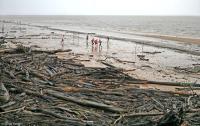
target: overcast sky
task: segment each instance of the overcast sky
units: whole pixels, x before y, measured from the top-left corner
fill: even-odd
[[[0,14],[3,15],[200,15],[200,0],[0,0]]]

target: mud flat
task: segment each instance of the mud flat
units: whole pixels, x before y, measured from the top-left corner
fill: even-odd
[[[24,24],[20,24],[22,26],[26,26],[44,29],[51,31],[55,31],[63,33],[70,33],[84,35],[88,34],[88,33],[94,36],[99,36],[97,37],[105,38],[109,37],[110,39],[120,41],[131,42],[146,45],[161,48],[165,48],[177,51],[181,51],[181,52],[190,54],[200,56],[200,52],[199,48],[200,40],[199,38],[181,37],[165,35],[152,34],[138,33],[132,33],[114,32],[103,32],[97,31],[97,33],[93,32],[87,32],[83,30],[84,31],[73,30],[67,29],[40,25],[30,24],[22,23]],[[13,21],[7,21],[5,22],[9,24],[20,25],[16,22],[14,21]],[[194,46],[191,44],[194,44],[198,46]],[[187,44],[186,45],[182,44],[183,43]],[[0,22],[3,22],[1,19]],[[180,43],[176,43],[179,42],[181,42]],[[171,41],[166,41],[169,40]]]
[[[145,35],[143,36],[152,37],[164,39],[176,41],[188,43],[196,44],[200,45],[200,39],[199,38],[195,38],[183,37],[174,36],[164,35]]]

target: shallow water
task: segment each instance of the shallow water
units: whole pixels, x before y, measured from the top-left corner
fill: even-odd
[[[21,21],[22,23],[26,22],[34,24],[49,26],[53,27],[69,29],[87,31],[93,32],[94,31],[120,32],[131,33],[153,33],[170,35],[179,36],[200,37],[200,17],[194,17],[190,16],[186,17],[177,16],[1,16],[0,19],[3,20],[8,20]]]

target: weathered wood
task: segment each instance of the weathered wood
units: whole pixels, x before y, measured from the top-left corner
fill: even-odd
[[[0,54],[5,53],[15,53],[17,52],[13,49],[1,49],[0,52]]]
[[[42,53],[46,53],[53,54],[61,52],[71,52],[73,50],[69,49],[61,50],[63,49],[58,49],[56,50],[32,50],[32,52]]]
[[[171,111],[167,113],[158,121],[157,126],[180,126],[183,120],[183,112],[181,111],[177,112]]]
[[[113,70],[114,70],[118,73],[124,74],[127,81],[128,80],[136,80],[130,76],[129,75],[122,72],[124,70],[122,69],[119,70],[119,68],[117,68],[114,66],[103,61],[101,61],[101,63],[107,66]]]
[[[31,74],[34,76],[41,78],[43,80],[48,80],[50,78],[46,76],[45,75],[38,72],[39,71],[32,70],[28,70],[30,71],[30,75]]]
[[[14,101],[10,101],[12,102],[9,102],[5,104],[0,106],[0,108],[4,109],[11,106],[15,105],[17,103]]]
[[[8,85],[17,89],[17,91],[21,92],[25,92],[26,94],[30,95],[41,98],[48,101],[50,98],[50,97],[43,95],[37,92],[32,91],[27,89],[24,89],[20,87],[14,85],[10,85],[10,84]]]
[[[7,103],[5,102],[9,101],[10,97],[10,95],[7,89],[4,85],[4,84],[0,82],[0,103]]]
[[[155,116],[164,115],[164,113],[162,112],[158,112],[160,113],[131,113],[123,114],[119,115],[121,114],[110,115],[113,117],[117,117],[121,116],[129,118],[137,117],[142,116]]]
[[[132,80],[134,81],[128,80],[126,80],[127,83],[132,84],[154,84],[159,85],[174,86],[188,87],[192,86],[193,87],[200,87],[200,84],[189,83],[181,82],[168,82],[156,81],[142,80],[138,80],[140,79],[136,80]]]
[[[200,87],[200,84],[189,83],[179,82],[166,82],[152,81],[146,81],[146,83],[151,84],[165,85],[172,86],[189,86]]]
[[[64,119],[67,123],[71,123],[75,125],[79,124],[80,125],[85,125],[84,122],[83,122],[80,120],[75,118],[71,118],[66,116],[63,116],[61,115],[48,110],[39,108],[27,108],[27,110],[34,112],[38,112],[43,114],[46,115],[52,116],[60,119]]]
[[[116,112],[118,113],[125,112],[125,110],[121,108],[115,107],[110,105],[102,104],[104,103],[99,103],[92,101],[81,99],[74,97],[68,96],[64,96],[64,94],[63,93],[55,92],[57,91],[47,90],[47,94],[48,94],[57,98],[68,101],[79,104],[80,105],[91,107],[101,109],[107,111]]]
[[[71,49],[61,50],[62,49],[59,49],[55,50],[31,50],[31,52],[40,53],[46,53],[53,54],[61,52],[68,52],[73,51]],[[13,53],[17,53],[17,49],[4,49],[2,50],[1,48],[0,53],[0,54],[3,53],[8,53],[12,54]]]
[[[71,113],[77,115],[79,115],[79,113],[75,111],[73,111],[65,107],[54,107],[57,109]]]
[[[11,110],[6,111],[4,112],[0,112],[0,116],[2,114],[12,113],[13,112],[20,111],[24,110],[25,106],[23,106],[23,107]]]
[[[113,95],[120,96],[124,96],[124,93],[123,92],[105,91],[94,89],[82,88],[68,87],[63,87],[61,88],[57,88],[57,91],[72,92],[79,92],[92,93],[96,93],[106,95]]]
[[[178,90],[183,90],[181,91],[185,90],[187,91],[191,90],[191,87],[182,87],[180,88],[175,88]],[[192,90],[200,90],[200,87],[192,87]]]

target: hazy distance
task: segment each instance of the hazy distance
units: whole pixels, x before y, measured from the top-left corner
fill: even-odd
[[[3,15],[200,15],[200,0],[0,0],[0,14]]]

